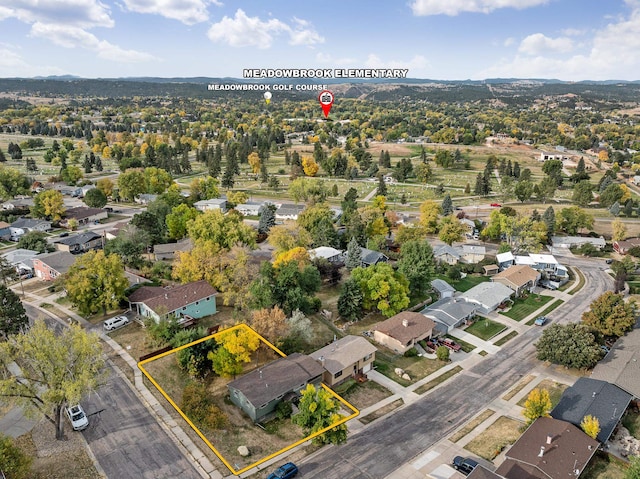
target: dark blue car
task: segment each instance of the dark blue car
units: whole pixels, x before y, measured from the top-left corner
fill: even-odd
[[[293,478],[297,475],[298,471],[297,467],[294,463],[290,462],[279,467],[279,468],[269,475],[267,479],[289,479]]]

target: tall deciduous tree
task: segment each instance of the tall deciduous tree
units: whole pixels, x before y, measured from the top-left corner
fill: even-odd
[[[411,293],[415,295],[424,292],[429,286],[430,281],[435,273],[435,265],[432,246],[425,240],[419,241],[415,240],[402,243],[400,260],[398,262],[398,271],[406,277],[409,282]]]
[[[611,225],[612,231],[612,241],[620,241],[625,239],[627,234],[627,229],[625,224],[619,219],[617,218],[612,221]]]
[[[40,253],[44,253],[53,251],[54,247],[48,243],[46,233],[39,231],[30,231],[25,234],[21,236],[17,244],[18,248],[26,249],[39,252]]]
[[[251,362],[251,355],[257,350],[260,345],[260,340],[258,336],[250,330],[243,328],[239,328],[231,331],[221,333],[216,340],[219,346],[216,350],[208,353],[208,358],[213,362],[213,369],[216,374],[225,377],[234,377],[242,372],[243,369],[242,364]]]
[[[286,316],[283,310],[276,306],[272,308],[265,308],[252,311],[251,316],[251,327],[255,330],[270,342],[274,343],[285,335],[287,331]]]
[[[625,301],[623,294],[615,294],[611,291],[607,291],[602,295],[591,303],[590,310],[582,313],[582,321],[591,328],[606,336],[615,336],[620,337],[633,328],[636,321],[636,317],[634,304]]]
[[[21,301],[17,295],[3,283],[0,287],[0,336],[5,338],[11,334],[16,334],[25,329],[28,325],[28,318]]]
[[[17,402],[25,409],[40,413],[54,425],[56,430],[56,439],[62,440],[64,436],[63,410],[66,405],[77,404],[83,397],[97,389],[105,381],[103,351],[99,337],[95,334],[86,332],[78,326],[66,327],[59,333],[47,327],[43,321],[37,320],[31,328],[23,334],[10,336],[8,340],[0,344],[0,397],[7,397]],[[20,365],[21,371],[15,376],[8,371],[7,366],[14,362]]]
[[[344,418],[339,412],[340,408],[338,402],[323,388],[316,389],[313,384],[308,384],[306,388],[302,391],[302,396],[299,403],[299,412],[292,417],[293,422],[303,428],[307,436],[329,427]],[[341,444],[347,441],[347,425],[343,423],[315,437],[312,441],[316,444]]]
[[[200,214],[196,209],[185,204],[181,204],[172,209],[172,211],[166,217],[167,230],[169,237],[178,240],[184,238],[187,233],[187,226],[190,221],[194,220]]]
[[[587,207],[593,200],[593,185],[587,180],[582,180],[577,183],[574,189],[572,197],[572,201],[581,207]]]
[[[30,472],[32,457],[24,452],[20,448],[12,437],[0,433],[0,470],[10,479],[26,479]]]
[[[438,217],[441,212],[441,206],[436,202],[431,200],[427,200],[420,205],[420,224],[423,228],[426,234],[432,234],[437,232],[438,228]]]
[[[363,295],[363,307],[370,310],[375,308],[387,317],[393,316],[406,308],[409,304],[409,282],[402,273],[394,271],[392,267],[386,263],[380,263],[366,268],[357,268],[352,271],[352,277],[359,285]]]
[[[581,323],[571,323],[566,325],[554,324],[545,329],[536,345],[538,360],[547,361],[571,368],[586,369],[593,367],[602,356],[602,352],[589,326]]]
[[[188,223],[187,228],[188,236],[196,243],[202,241],[209,241],[223,249],[229,249],[233,246],[239,244],[254,247],[256,239],[256,232],[252,227],[244,223],[242,215],[236,212],[232,211],[225,215],[220,210],[209,210]]]
[[[34,198],[34,204],[31,208],[31,215],[37,218],[46,218],[55,221],[59,221],[63,216],[66,210],[64,206],[63,195],[59,191],[53,190],[47,190],[37,194]]]
[[[94,314],[100,311],[104,313],[118,307],[119,303],[124,297],[125,290],[128,286],[128,282],[125,276],[121,258],[116,254],[105,255],[104,251],[90,251],[78,257],[65,276],[65,286],[69,300],[84,315]]]
[[[571,206],[573,207],[563,208],[560,212],[560,228],[568,234],[573,235],[577,234],[578,231],[583,228],[593,228],[594,220],[593,216],[587,213],[577,206]]]
[[[466,227],[455,217],[451,215],[443,218],[442,219],[439,225],[439,239],[449,245],[452,245],[454,242],[462,240]]]
[[[99,189],[95,188],[89,190],[85,195],[83,200],[85,204],[89,207],[96,208],[102,208],[106,205],[107,201],[107,196]]]
[[[118,190],[120,197],[130,201],[132,201],[141,194],[145,193],[147,189],[145,175],[141,169],[130,169],[120,174],[118,178]]]
[[[275,256],[280,253],[294,248],[298,246],[308,248],[312,243],[312,238],[309,232],[305,229],[300,227],[295,223],[286,223],[283,225],[274,226],[269,232],[268,243],[275,248],[274,255]]]
[[[534,388],[529,394],[524,406],[523,414],[528,420],[528,424],[530,424],[540,417],[548,417],[552,408],[552,404],[550,398],[549,393],[546,389]]]

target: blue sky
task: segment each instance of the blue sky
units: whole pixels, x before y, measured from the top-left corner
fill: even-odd
[[[535,78],[556,78],[564,80],[640,80],[640,0],[364,0],[284,1],[230,0],[1,0],[0,11],[0,77],[71,74],[91,78],[143,76],[179,77],[241,77],[244,68],[409,68],[409,77],[447,80],[480,79],[498,77]]]

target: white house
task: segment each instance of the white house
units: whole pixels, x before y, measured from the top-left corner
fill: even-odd
[[[194,207],[198,210],[204,212],[210,210],[218,210],[225,214],[227,207],[227,203],[226,199],[218,198],[203,200],[194,203]]]

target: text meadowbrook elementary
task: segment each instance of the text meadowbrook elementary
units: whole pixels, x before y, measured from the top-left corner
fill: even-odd
[[[387,69],[382,68],[378,69],[243,69],[243,77],[246,78],[360,78],[364,79],[371,78],[406,78],[409,69]]]

